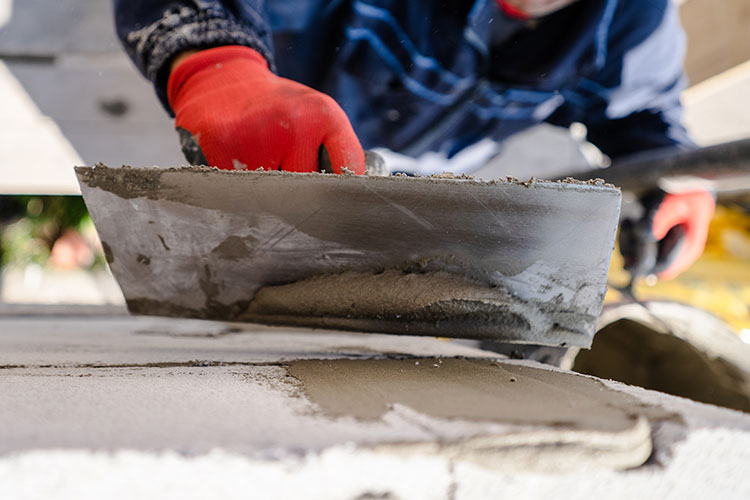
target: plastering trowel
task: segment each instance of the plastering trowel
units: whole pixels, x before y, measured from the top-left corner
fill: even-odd
[[[494,339],[512,342],[589,346],[602,303],[620,205],[620,190],[602,183],[497,180],[489,183],[448,175],[427,178],[217,170],[212,168],[144,169],[96,167],[76,168],[84,197],[102,241],[106,257],[132,313],[403,334]]]

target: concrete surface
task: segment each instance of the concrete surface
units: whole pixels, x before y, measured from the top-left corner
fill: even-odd
[[[111,310],[69,310],[66,316],[37,306],[36,311],[5,309],[0,319],[0,498],[323,498],[330,499],[401,498],[536,498],[543,496],[578,498],[702,498],[747,498],[750,492],[746,471],[750,453],[750,416],[614,383],[558,371],[528,362],[502,360],[487,352],[436,339],[322,332],[111,315]],[[654,448],[646,464],[622,470],[622,456],[634,457],[633,438],[645,428],[633,425],[627,435],[613,433],[610,417],[597,423],[596,401],[609,401],[600,410],[645,424]],[[363,393],[387,403],[381,413],[325,399],[320,389],[341,392],[341,400],[360,401]],[[495,417],[518,409],[536,400],[535,425]],[[543,418],[581,412],[581,419],[549,426]],[[468,368],[473,364],[517,378],[503,381]],[[339,370],[328,387],[325,376],[312,381],[321,368]],[[470,416],[487,397],[500,397],[482,410],[491,413]],[[379,366],[375,379],[362,378],[363,366]],[[545,398],[527,398],[534,387],[546,392]],[[585,420],[601,427],[574,431]],[[450,414],[435,415],[430,406],[449,409]]]

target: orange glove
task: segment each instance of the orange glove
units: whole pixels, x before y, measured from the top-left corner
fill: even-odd
[[[190,163],[211,165],[222,169],[275,170],[310,172],[319,170],[318,160],[321,147],[326,146],[334,173],[342,173],[344,168],[363,175],[365,167],[364,152],[344,112],[332,98],[299,83],[276,76],[269,70],[267,62],[258,52],[243,46],[225,46],[196,52],[177,64],[170,76],[167,89],[168,100],[176,116],[175,123],[185,155]]]
[[[702,254],[707,238],[709,225],[715,209],[715,200],[711,193],[703,190],[685,193],[671,194],[660,191],[651,193],[641,200],[646,213],[640,221],[624,220],[621,226],[619,239],[620,249],[625,261],[625,268],[633,275],[642,275],[655,274],[661,279],[672,279],[690,267]]]

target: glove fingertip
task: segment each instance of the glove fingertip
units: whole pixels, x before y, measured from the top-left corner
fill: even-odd
[[[333,172],[339,174],[345,173],[345,169],[348,171],[357,175],[363,175],[365,172],[365,154],[357,140],[355,147],[350,143],[345,143],[342,147],[339,141],[326,141],[325,145],[330,161],[330,167]]]

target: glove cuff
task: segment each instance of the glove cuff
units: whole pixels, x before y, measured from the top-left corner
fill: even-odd
[[[531,16],[526,12],[518,8],[507,2],[507,0],[497,0],[497,3],[503,14],[510,18],[524,21],[528,21]]]
[[[256,68],[255,71],[270,71],[267,61],[260,53],[246,46],[231,45],[202,50],[189,56],[179,63],[172,71],[169,77],[167,87],[167,97],[170,105],[176,112],[176,105],[181,91],[190,78],[197,73],[207,71],[219,71],[226,64],[241,61],[251,68]]]

